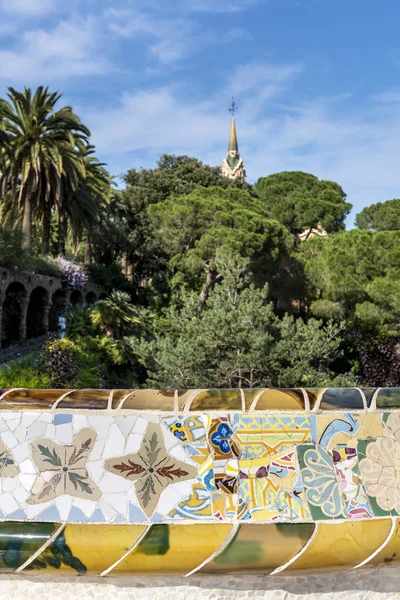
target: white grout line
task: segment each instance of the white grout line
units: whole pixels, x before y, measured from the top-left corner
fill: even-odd
[[[218,556],[222,553],[229,544],[235,535],[241,523],[237,523],[233,525],[232,529],[228,535],[215,552],[198,566],[184,576],[184,577],[188,577],[192,575],[200,570]]]
[[[38,556],[44,552],[48,546],[50,546],[66,526],[66,523],[62,523],[56,530],[48,540],[24,563],[14,572],[16,574],[22,571],[34,561]]]
[[[270,573],[270,577],[277,574],[285,570],[302,556],[310,546],[313,542],[317,534],[319,528],[317,523],[315,523],[315,528],[311,536],[308,541],[298,553],[288,561]]]
[[[396,523],[397,519],[393,517],[390,531],[387,537],[383,543],[369,556],[363,561],[359,564],[352,568],[357,569],[363,566],[369,562],[383,550],[393,537],[396,527]]]
[[[148,525],[144,531],[135,542],[127,552],[119,559],[109,567],[107,569],[100,573],[100,576],[104,577],[116,567],[126,558],[133,552],[143,539],[145,536],[149,531],[152,525]]]
[[[256,410],[256,407],[259,399],[264,392],[272,388],[264,388],[259,391],[254,398],[251,405],[248,412]]]
[[[242,408],[242,412],[244,412],[246,411],[245,394],[243,389],[241,387],[240,390],[241,400]]]
[[[371,398],[370,412],[372,412],[376,411],[376,402],[379,391],[383,388],[377,388],[374,393],[372,399]]]
[[[0,402],[10,394],[16,391],[25,391],[29,392],[30,390],[27,388],[14,388],[7,390],[7,391],[0,395]]]
[[[79,391],[78,389],[74,389],[66,392],[59,397],[52,406],[50,410],[51,412],[55,410],[60,403],[68,396],[74,393]]]
[[[112,389],[109,394],[107,406],[107,410],[110,411],[112,410],[112,403],[115,390],[113,389]]]

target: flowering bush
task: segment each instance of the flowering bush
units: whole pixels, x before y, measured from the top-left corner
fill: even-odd
[[[67,339],[57,339],[50,336],[38,360],[38,371],[50,378],[50,388],[63,388],[74,387],[78,384],[79,370],[79,366],[77,362],[78,349],[75,343]]]
[[[58,257],[58,263],[60,268],[61,274],[61,281],[63,288],[67,290],[78,289],[82,289],[86,285],[88,278],[86,274],[80,266],[62,257]]]

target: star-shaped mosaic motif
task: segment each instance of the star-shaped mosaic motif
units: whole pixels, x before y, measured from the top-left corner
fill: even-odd
[[[164,439],[160,424],[149,424],[138,453],[111,459],[105,461],[104,468],[112,473],[134,482],[139,504],[149,518],[156,508],[160,495],[168,485],[195,478],[197,474],[197,467],[190,465],[175,458],[169,454],[165,447]]]
[[[19,474],[20,470],[18,466],[15,463],[14,459],[10,450],[4,443],[4,442],[0,440],[0,477],[10,477],[12,478]]]
[[[85,466],[90,452],[96,440],[96,432],[91,429],[83,429],[75,436],[73,444],[67,445],[61,445],[49,439],[39,439],[31,442],[32,457],[36,467],[40,473],[50,473],[51,477],[45,481],[39,491],[31,495],[27,502],[33,504],[45,502],[65,494],[85,499],[96,500],[101,496],[101,492],[91,478]]]

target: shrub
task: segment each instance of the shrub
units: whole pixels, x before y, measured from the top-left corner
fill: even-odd
[[[43,351],[40,356],[39,363],[39,371],[49,378],[50,388],[66,388],[78,386],[79,370],[79,366],[77,360],[78,349],[75,343],[67,339],[55,339],[51,336],[45,345]]]

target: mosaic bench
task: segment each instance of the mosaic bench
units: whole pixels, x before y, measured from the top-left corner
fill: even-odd
[[[302,570],[386,565],[400,562],[400,388],[376,389],[331,389],[193,390],[169,392],[150,390],[2,390],[0,397],[0,572],[10,572],[118,575],[157,573],[173,574],[258,572],[272,574]]]

